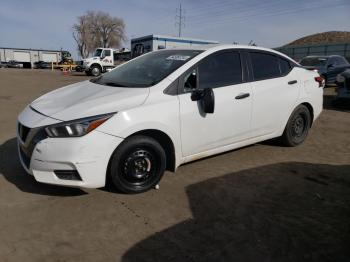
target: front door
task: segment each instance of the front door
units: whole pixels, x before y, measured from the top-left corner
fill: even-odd
[[[110,67],[114,65],[113,58],[114,60],[112,50],[108,49],[104,49],[102,56],[103,57],[101,62],[103,67]]]
[[[185,157],[206,152],[206,151],[234,143],[246,139],[249,135],[251,117],[252,97],[250,83],[243,83],[243,76],[240,53],[237,51],[228,50],[223,52],[219,52],[209,55],[186,73],[181,82],[182,94],[179,94],[182,149],[183,155]],[[211,114],[203,112],[200,103],[191,100],[191,91],[198,89],[213,88],[215,99],[215,104],[214,113]]]

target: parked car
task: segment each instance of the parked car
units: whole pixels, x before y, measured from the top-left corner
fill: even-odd
[[[336,89],[337,91],[337,99],[340,100],[346,99],[350,99],[350,69],[348,69],[346,70],[337,76],[337,80],[338,88]]]
[[[14,60],[9,60],[6,65],[7,68],[22,68],[23,66],[24,65]]]
[[[127,193],[137,193],[146,191],[158,184],[165,170],[175,171],[181,164],[265,140],[279,137],[286,146],[297,146],[305,140],[312,124],[322,111],[323,93],[322,79],[317,72],[305,69],[288,57],[274,50],[249,46],[229,45],[222,45],[206,49],[172,49],[155,51],[138,57],[123,64],[99,77],[73,84],[51,92],[37,99],[25,108],[18,118],[18,130],[17,134],[20,160],[25,170],[34,176],[37,181],[52,184],[92,188],[104,187],[107,181],[121,191]]]
[[[303,66],[308,69],[314,70],[312,69],[314,69],[318,71],[321,76],[325,79],[327,85],[328,84],[334,84],[336,79],[336,76],[348,68],[350,68],[350,64],[349,63],[344,57],[337,55],[331,55],[329,56],[308,56],[302,59],[300,63]]]
[[[52,64],[49,62],[42,61],[38,61],[34,63],[34,67],[38,69],[50,69],[52,68]]]
[[[6,64],[2,62],[0,62],[0,68],[2,68],[6,67]]]

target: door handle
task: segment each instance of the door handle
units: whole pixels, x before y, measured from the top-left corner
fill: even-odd
[[[297,82],[297,80],[291,80],[293,81],[289,81],[288,84],[291,85],[298,83]]]
[[[243,99],[248,97],[251,95],[248,93],[241,93],[234,98],[236,99]]]

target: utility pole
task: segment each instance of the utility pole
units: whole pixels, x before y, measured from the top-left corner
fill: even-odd
[[[178,26],[178,36],[181,37],[182,32],[182,28],[185,27],[185,11],[182,7],[181,3],[180,2],[180,7],[176,10],[176,14],[175,18],[176,22],[175,21],[175,26]]]

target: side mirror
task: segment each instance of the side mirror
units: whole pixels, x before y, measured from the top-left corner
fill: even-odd
[[[202,89],[195,89],[197,90],[193,90],[191,94],[191,100],[194,101],[198,101],[202,99],[204,95],[204,90]]]
[[[215,98],[213,90],[211,88],[208,88],[204,89],[198,89],[193,91],[191,95],[191,100],[194,101],[199,101],[201,107],[205,113],[214,113],[215,103]]]
[[[331,69],[335,67],[335,65],[334,64],[330,64],[326,66],[328,67],[326,68]]]

